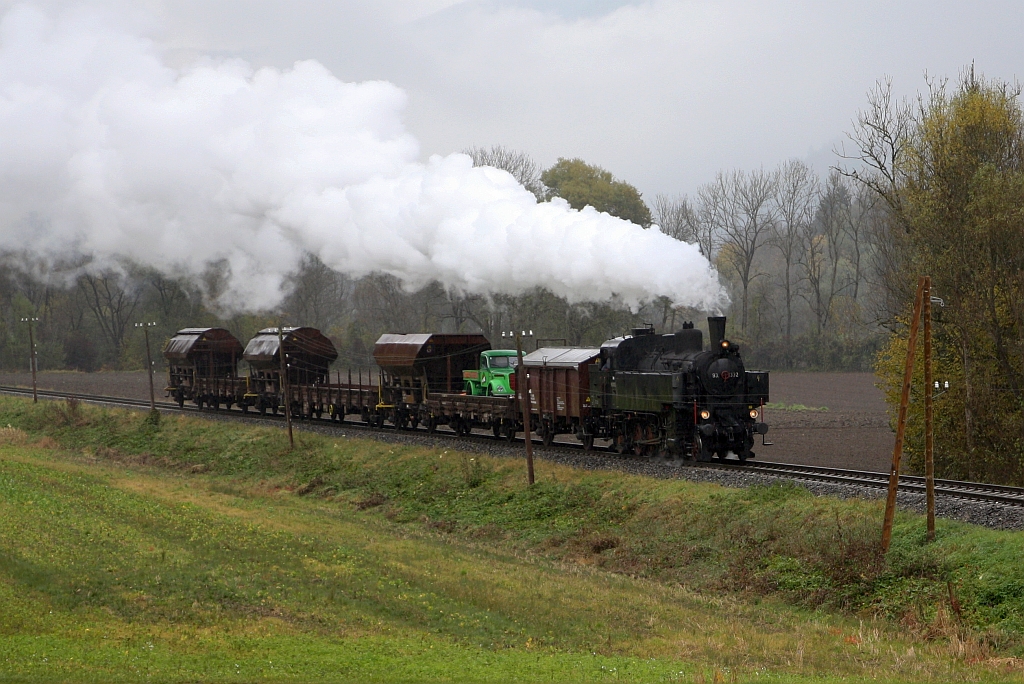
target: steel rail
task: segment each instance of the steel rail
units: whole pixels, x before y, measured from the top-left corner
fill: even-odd
[[[870,471],[768,462],[736,464],[726,462],[709,464],[714,468],[734,469],[790,479],[884,489],[888,487],[888,474]],[[1018,506],[1024,506],[1024,488],[991,484],[935,479],[935,492],[949,497]],[[901,475],[899,479],[899,491],[921,493],[926,493],[925,479],[919,476]]]

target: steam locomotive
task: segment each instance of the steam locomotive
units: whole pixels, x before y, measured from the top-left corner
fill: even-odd
[[[726,317],[709,317],[710,346],[705,351],[701,332],[688,323],[677,333],[657,335],[651,327],[634,329],[632,335],[615,338],[604,343],[600,350],[600,368],[590,372],[590,415],[585,422],[587,433],[612,440],[613,447],[620,452],[630,449],[641,454],[660,450],[707,462],[713,457],[724,458],[732,451],[742,462],[752,457],[755,435],[766,435],[769,426],[762,420],[765,405],[769,399],[769,375],[767,371],[746,370],[737,345],[725,338]]]

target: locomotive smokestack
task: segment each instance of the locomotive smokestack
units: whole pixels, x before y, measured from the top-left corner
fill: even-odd
[[[726,320],[725,316],[708,317],[709,335],[710,349],[717,349],[720,345],[721,341],[725,338]]]

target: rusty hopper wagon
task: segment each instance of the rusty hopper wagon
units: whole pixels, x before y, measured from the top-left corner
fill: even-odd
[[[261,330],[248,343],[242,356],[249,366],[248,388],[244,396],[243,411],[253,406],[263,414],[269,409],[275,413],[288,400],[295,416],[320,417],[324,411],[330,411],[332,404],[331,388],[329,384],[329,368],[338,355],[333,343],[317,329],[306,327],[287,327],[282,329],[268,328]],[[287,374],[287,383],[282,382],[281,374],[282,364],[280,355],[282,342],[284,349],[284,364]],[[285,398],[285,383],[290,395]]]
[[[594,348],[541,348],[527,355],[523,360],[524,369],[527,373],[531,411],[531,423],[545,445],[550,445],[556,434],[575,434],[589,451],[593,446],[594,435],[585,429],[590,415],[590,365],[600,357],[600,349]]]
[[[195,402],[200,408],[205,404],[215,409],[224,406],[228,408],[241,401],[244,385],[238,380],[236,368],[243,351],[241,343],[228,331],[222,328],[185,328],[177,332],[166,344],[163,354],[168,364],[168,383],[165,389],[166,395],[174,398],[181,408],[186,400]]]

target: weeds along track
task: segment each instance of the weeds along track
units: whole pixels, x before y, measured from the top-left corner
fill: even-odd
[[[766,480],[787,480],[802,484],[821,484],[861,491],[870,496],[888,488],[888,473],[771,462],[718,461],[701,463],[656,457],[648,458],[624,457],[599,447],[588,453],[580,444],[557,442],[547,447],[534,439],[534,450],[543,458],[566,465],[587,469],[614,469],[642,475],[665,478],[683,477],[705,481],[715,481],[728,486],[743,486]],[[477,432],[461,438],[443,428],[431,434],[424,428],[400,430],[373,427],[360,421],[345,420],[341,422],[295,419],[296,428],[334,436],[349,429],[364,432],[366,436],[398,443],[466,448],[500,457],[521,456],[523,439],[519,437],[513,442]],[[949,480],[935,479],[935,492],[938,497],[1018,508],[1024,511],[1024,488]],[[284,423],[284,415],[257,416],[229,410],[201,410],[193,405],[182,408],[171,402],[156,401],[156,409],[166,412],[193,414],[212,419],[242,420],[256,424]],[[119,397],[38,390],[38,396],[48,399],[75,399],[89,403],[148,409],[150,401]],[[924,477],[901,475],[899,485],[900,493],[924,496],[925,491]],[[31,395],[33,390],[21,387],[0,386],[0,392],[22,396]],[[706,476],[691,477],[704,470]],[[764,476],[751,482],[751,475]],[[714,477],[712,473],[719,473],[725,477]]]

